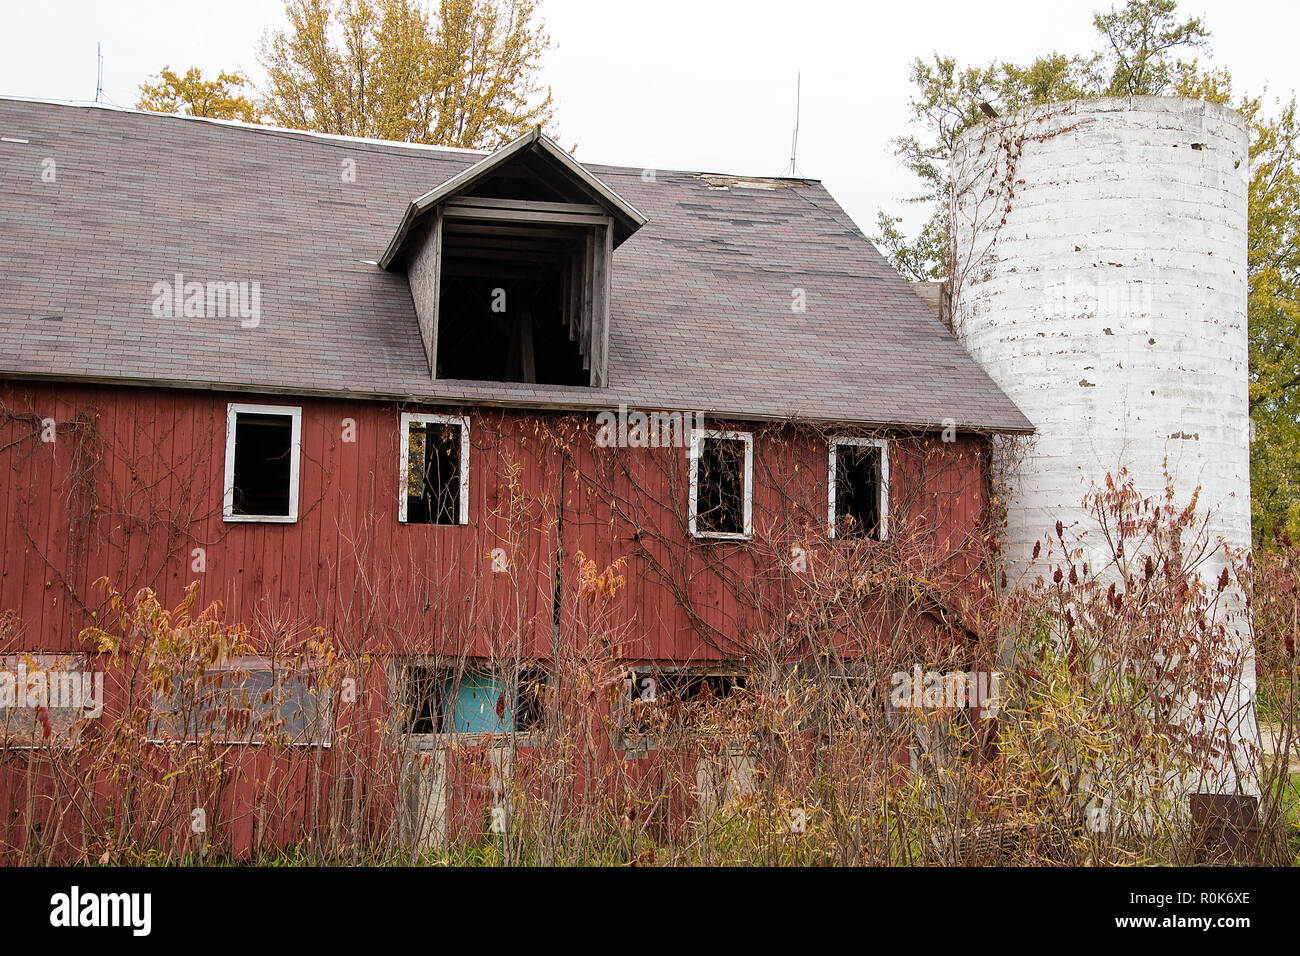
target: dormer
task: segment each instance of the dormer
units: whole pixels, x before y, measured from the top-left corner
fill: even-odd
[[[411,203],[380,262],[383,268],[407,274],[430,371],[434,378],[603,387],[607,382],[612,252],[646,222],[646,218],[537,129],[525,134]]]

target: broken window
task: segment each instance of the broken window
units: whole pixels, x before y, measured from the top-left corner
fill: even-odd
[[[399,520],[406,523],[455,525],[468,523],[469,422],[468,417],[411,413],[402,413],[401,418],[401,452],[399,465],[402,487],[399,493]]]
[[[232,404],[228,405],[227,441],[223,514],[226,521],[293,522],[297,520],[301,421],[301,407]]]
[[[873,439],[841,438],[831,440],[829,464],[829,532],[832,537],[883,540],[887,537],[888,521],[888,449],[886,441]]]
[[[716,729],[724,722],[725,702],[734,701],[745,688],[746,680],[743,674],[693,671],[670,671],[638,669],[631,671],[625,683],[622,722],[627,733],[646,735],[665,731],[673,727],[687,727],[697,730]]]
[[[861,664],[846,664],[831,669],[819,679],[813,679],[813,694],[814,706],[809,726],[824,734],[833,735],[846,732],[878,729],[888,723],[889,713],[886,690]]]
[[[273,739],[296,745],[330,745],[331,736],[329,696],[311,671],[288,670],[263,657],[238,658],[209,666],[200,674],[175,674],[154,694],[149,733],[150,739],[195,742],[205,738],[221,743],[260,744]]]
[[[543,717],[543,700],[547,679],[544,670],[524,667],[514,670],[473,666],[460,669],[441,666],[411,664],[404,668],[402,689],[405,733],[427,735],[444,733],[483,734],[528,733],[540,729]]]
[[[691,436],[689,521],[691,534],[697,537],[724,538],[745,538],[750,535],[752,523],[752,435],[748,433],[693,430]]]

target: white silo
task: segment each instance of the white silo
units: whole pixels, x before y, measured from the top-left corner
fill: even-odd
[[[1250,546],[1250,505],[1247,330],[1247,238],[1248,130],[1241,114],[1198,100],[1157,97],[1095,99],[1034,107],[987,121],[963,135],[954,152],[954,226],[953,325],[958,338],[1035,425],[1036,435],[1001,475],[1008,493],[1005,561],[1009,576],[1040,571],[1031,558],[1035,541],[1052,533],[1056,521],[1087,527],[1081,504],[1088,485],[1125,467],[1146,496],[1162,494],[1166,461],[1181,504],[1201,485],[1200,505],[1213,510],[1211,533],[1238,549]],[[1238,690],[1247,698],[1253,695],[1253,665]],[[1222,564],[1201,571],[1212,582]]]

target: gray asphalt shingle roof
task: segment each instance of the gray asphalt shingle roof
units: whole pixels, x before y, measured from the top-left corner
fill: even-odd
[[[309,394],[604,408],[618,406],[691,410],[717,415],[914,425],[956,424],[973,429],[1028,431],[1031,425],[864,237],[819,182],[786,180],[779,189],[717,188],[726,179],[692,173],[592,165],[587,168],[650,220],[614,253],[609,388],[431,380],[406,279],[375,266],[411,201],[483,157],[478,153],[410,147],[107,109],[0,99],[0,375],[84,378]],[[155,284],[178,273],[188,280],[259,283],[262,321],[243,329],[238,318],[161,318],[154,315]],[[806,292],[806,312],[791,310],[795,288]]]

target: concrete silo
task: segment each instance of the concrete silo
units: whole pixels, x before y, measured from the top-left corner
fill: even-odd
[[[1181,498],[1202,485],[1201,503],[1215,508],[1214,532],[1236,547],[1250,546],[1247,348],[1247,129],[1240,113],[1202,101],[1157,97],[1087,100],[1034,108],[989,121],[964,135],[954,156],[956,264],[952,318],[958,338],[1036,426],[1037,434],[1011,475],[1007,534],[1008,566],[1029,565],[1034,541],[1047,534],[1059,517],[1081,519],[1080,504],[1088,483],[1126,466],[1143,492],[1160,495],[1166,458]],[[989,189],[990,178],[1006,180],[1008,152],[1014,153],[1009,187]]]
[[[1089,524],[1080,505],[1089,484],[1126,467],[1142,494],[1161,495],[1166,461],[1180,504],[1200,485],[1200,505],[1212,511],[1210,532],[1238,549],[1250,545],[1250,504],[1247,323],[1247,126],[1241,114],[1222,106],[1177,97],[1099,98],[1031,108],[987,121],[964,134],[953,154],[955,261],[951,310],[955,334],[1036,427],[1036,436],[1012,454],[1004,444],[1001,457],[1007,509],[1005,566],[1009,576],[1042,571],[1031,558],[1035,541],[1052,534],[1057,519],[1081,529]],[[1239,687],[1245,698],[1254,693],[1252,666]],[[1201,569],[1211,582],[1223,565]]]

